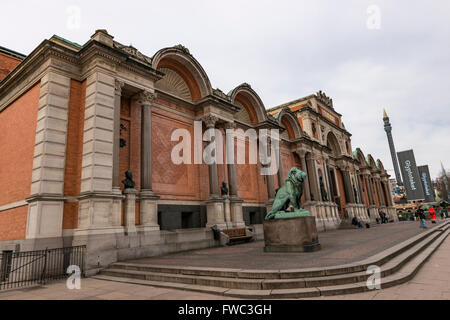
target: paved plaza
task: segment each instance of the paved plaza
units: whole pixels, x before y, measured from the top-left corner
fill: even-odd
[[[197,300],[216,300],[232,299],[226,297],[201,293],[115,282],[87,278],[82,280],[81,290],[68,290],[64,281],[54,282],[44,286],[10,291],[0,293],[0,300],[32,299],[47,300],[79,300],[83,299],[96,300]],[[316,266],[318,262],[333,264],[358,260],[364,257],[372,255],[419,233],[418,222],[403,222],[401,223],[377,226],[368,230],[338,230],[328,233],[320,233],[320,239],[324,247],[321,252],[313,253],[308,257],[313,261],[308,264],[304,265],[302,261],[307,261],[307,256],[299,255],[300,266]],[[334,296],[315,298],[313,299],[385,299],[442,300],[450,299],[450,236],[443,243],[419,271],[413,279],[401,285],[386,289],[342,296]],[[218,248],[177,254],[144,260],[155,262],[174,263],[180,259],[181,263],[186,263],[190,255],[191,266],[204,256],[210,258],[222,251],[227,252],[226,258],[236,255],[232,260],[232,265],[236,264],[240,256],[248,250],[257,252],[262,245],[259,241],[251,244],[225,248]],[[286,260],[274,262],[279,258],[275,257],[267,267],[279,266],[284,263],[292,264],[293,260]],[[244,263],[253,263],[246,259]],[[327,257],[327,251],[332,257]]]
[[[136,263],[144,263],[166,265],[175,265],[199,267],[235,268],[258,269],[288,269],[332,266],[345,264],[362,260],[376,254],[427,230],[419,229],[419,222],[409,221],[374,226],[370,228],[338,230],[319,233],[319,241],[323,249],[313,253],[263,253],[264,241],[259,241],[247,244],[228,247],[222,247],[178,253],[163,256],[129,261]],[[429,227],[436,226],[429,223]]]

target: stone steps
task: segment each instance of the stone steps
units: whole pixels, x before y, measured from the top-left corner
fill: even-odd
[[[101,271],[95,278],[99,279],[148,285],[159,287],[188,290],[248,299],[316,297],[322,295],[344,294],[367,291],[366,281],[368,277],[366,270],[369,265],[379,265],[381,269],[382,288],[392,286],[409,280],[449,233],[450,223],[446,223],[435,227],[376,255],[357,263],[334,267],[291,270],[253,270],[167,266],[130,263],[116,263],[109,268]]]

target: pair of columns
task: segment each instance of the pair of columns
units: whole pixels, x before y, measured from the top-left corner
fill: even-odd
[[[245,225],[243,218],[242,205],[242,200],[238,198],[237,189],[236,167],[234,163],[227,163],[229,195],[229,197],[223,198],[219,193],[219,186],[217,161],[208,164],[209,177],[210,197],[207,203],[207,227],[211,227],[215,225],[220,228],[228,227],[227,223],[231,223],[235,227],[244,227]],[[207,115],[202,119],[208,129],[216,129],[216,126],[219,119],[212,115]],[[234,129],[236,124],[228,122],[223,126],[227,129]]]
[[[141,105],[141,186],[139,195],[140,205],[140,222],[145,231],[159,230],[157,215],[157,201],[160,197],[152,192],[152,110],[151,106],[155,98],[155,94],[149,91],[143,91],[138,95],[138,100]],[[115,94],[114,119],[114,136],[113,159],[113,177],[112,181],[113,189],[113,193],[120,194],[120,174],[119,170],[120,148],[120,116],[122,89],[124,85],[123,81],[116,80]],[[134,199],[130,194],[130,192],[126,192],[127,198],[126,203],[126,207],[130,207]],[[126,217],[126,224],[129,229],[135,220],[131,214],[130,217]]]
[[[376,197],[378,197],[380,207],[381,206],[389,206],[389,198],[388,200],[388,204],[386,204],[383,195],[383,188],[380,179],[376,177],[375,178],[371,178],[368,174],[364,174],[363,177],[367,188],[366,189],[368,193],[369,201],[369,205],[372,206],[376,206]],[[388,192],[386,195],[387,195],[388,198]],[[385,191],[386,193],[386,189],[384,189]],[[386,186],[386,184],[383,185]]]
[[[311,201],[311,194],[315,201],[322,201],[322,199],[318,183],[318,180],[315,163],[315,159],[311,153],[306,156],[302,153],[298,153],[299,157],[300,157],[302,169],[307,173],[306,179],[303,185],[304,189],[305,199],[306,202]],[[326,187],[327,185],[328,195],[327,193],[328,201],[332,201],[333,193],[328,171],[328,166],[324,160],[323,167],[324,173],[323,178],[323,182]]]
[[[357,182],[359,199],[358,197],[358,203],[363,204],[364,204],[364,193],[363,188],[361,182],[361,178],[362,176],[357,172],[355,175]]]
[[[209,173],[210,199],[219,198],[219,191],[218,170],[217,163],[216,161],[208,165]],[[229,183],[229,193],[231,198],[237,198],[237,187],[236,172],[236,168],[234,163],[228,163],[227,166],[228,175]],[[208,129],[215,129],[218,121],[217,117],[209,115],[202,119]],[[235,124],[233,123],[225,123],[225,129],[235,129]]]
[[[385,204],[389,207],[391,207],[393,206],[393,202],[390,189],[388,182],[389,184],[387,177],[384,182],[383,180],[383,186],[386,194],[387,202],[389,203]]]
[[[368,174],[365,174],[363,175],[366,186],[367,194],[368,192],[369,202],[369,206],[375,206],[376,204],[375,197],[372,180]]]
[[[380,179],[376,177],[375,182],[377,190],[378,197],[380,206],[386,206],[385,201],[383,194],[383,192]]]
[[[348,203],[356,203],[354,195],[353,187],[352,185],[349,171],[345,170],[341,170],[343,178],[344,190],[347,204]]]

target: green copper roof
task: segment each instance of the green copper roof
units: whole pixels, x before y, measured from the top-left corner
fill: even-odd
[[[278,112],[272,116],[276,119],[278,119],[279,116],[281,112],[282,111]]]
[[[0,52],[16,57],[23,60],[23,59],[27,58],[25,57],[27,56],[22,54],[7,48],[0,46]]]
[[[70,41],[64,38],[57,35],[54,35],[53,38],[55,38],[64,42],[66,42],[66,43],[76,47],[80,49],[83,47],[83,46],[77,43],[73,42]]]

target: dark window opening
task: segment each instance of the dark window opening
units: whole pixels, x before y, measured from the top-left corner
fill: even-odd
[[[12,263],[13,251],[8,250],[4,250],[6,251],[3,251],[2,256],[0,267],[0,283],[9,279],[10,271],[11,273]]]
[[[194,227],[193,214],[192,212],[182,212],[181,216],[181,228],[184,229],[192,228]]]

